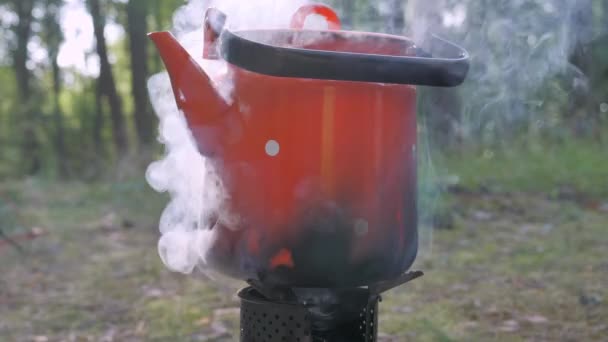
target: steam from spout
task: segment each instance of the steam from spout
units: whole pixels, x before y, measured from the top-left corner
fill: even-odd
[[[170,78],[165,71],[150,77],[148,84],[148,90],[153,107],[160,120],[159,140],[165,147],[165,154],[163,158],[149,165],[146,174],[147,183],[158,192],[169,192],[171,200],[161,215],[159,228],[162,235],[158,243],[158,251],[163,262],[170,270],[187,274],[192,273],[197,267],[206,272],[206,254],[215,239],[217,227],[213,227],[218,217],[230,220],[230,214],[222,207],[228,198],[212,162],[199,154],[195,143],[187,126],[184,114],[177,108],[173,94]],[[232,98],[232,81],[226,74],[226,65],[223,61],[202,59],[203,45],[203,17],[207,8],[213,6],[227,14],[228,18],[227,24],[231,29],[284,28],[289,26],[291,15],[307,0],[275,1],[271,0],[253,1],[227,0],[219,1],[194,0],[177,10],[174,16],[172,33],[179,42],[211,78],[216,89],[228,103]]]

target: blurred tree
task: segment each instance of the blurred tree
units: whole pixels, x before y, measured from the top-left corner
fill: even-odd
[[[16,121],[20,123],[19,137],[22,142],[22,162],[24,172],[30,175],[37,173],[41,167],[40,143],[37,136],[36,128],[38,117],[38,109],[31,82],[32,75],[26,64],[29,59],[28,44],[32,35],[32,25],[33,17],[32,12],[35,4],[35,0],[11,0],[12,7],[17,17],[17,23],[13,28],[15,40],[12,52],[12,58],[18,92],[18,96],[17,115],[22,116]]]
[[[118,93],[111,66],[108,57],[108,51],[104,35],[105,23],[105,18],[101,6],[100,0],[86,0],[93,20],[95,40],[96,38],[96,48],[100,64],[100,71],[97,90],[98,102],[98,116],[102,115],[101,109],[101,97],[107,98],[110,109],[110,116],[112,124],[114,142],[118,156],[122,158],[128,150],[128,142],[126,122],[119,93]],[[96,131],[102,129],[96,125]],[[97,122],[102,118],[98,118]]]
[[[429,140],[440,146],[452,146],[462,140],[461,117],[463,108],[461,99],[462,95],[459,88],[445,88],[419,87],[419,106],[422,123],[427,126],[427,132]],[[407,34],[424,49],[430,51],[428,42],[428,38],[432,35],[436,35],[440,37],[449,37],[452,29],[444,25],[443,18],[444,12],[451,9],[451,4],[445,0],[430,0],[425,2],[419,1],[410,1],[405,8],[399,8],[400,12],[406,16],[408,24]]]
[[[404,0],[382,0],[378,1],[376,5],[378,9],[380,16],[380,20],[384,23],[386,32],[392,34],[402,34],[404,30],[405,21],[404,14]]]
[[[581,75],[576,83],[570,99],[566,116],[569,117],[570,125],[576,135],[582,136],[589,132],[595,125],[594,120],[597,116],[593,114],[600,111],[594,110],[600,105],[593,98],[593,93],[590,84],[594,66],[593,59],[592,43],[593,39],[593,0],[578,0],[573,7],[569,20],[569,35],[574,43],[573,51],[570,57],[570,63],[577,68]]]
[[[129,0],[126,7],[131,65],[132,85],[132,92],[134,104],[134,111],[133,115],[135,123],[140,148],[151,144],[154,140],[155,136],[154,132],[157,125],[156,118],[150,110],[147,88],[148,67],[147,62],[148,60],[146,50],[147,44],[147,9],[148,5],[145,0]]]
[[[100,160],[103,160],[106,155],[105,144],[104,145],[103,133],[102,133],[104,125],[104,114],[103,97],[104,95],[102,82],[98,81],[94,86],[95,102],[95,110],[93,123],[92,128],[92,132],[95,149],[96,154],[100,157]]]
[[[55,130],[54,135],[54,141],[57,164],[57,169],[58,175],[62,178],[68,177],[67,160],[68,158],[65,143],[65,134],[63,113],[61,109],[60,100],[62,82],[61,79],[61,70],[58,64],[58,58],[60,45],[63,40],[63,34],[59,25],[60,11],[63,4],[63,0],[45,0],[44,30],[42,34],[47,46],[52,75],[52,89],[53,114]]]
[[[354,12],[354,1],[350,0],[340,0],[340,4],[336,4],[341,10],[342,18],[342,22],[345,28],[350,29],[352,26],[352,20]]]
[[[150,0],[145,2],[150,10],[148,14],[150,15],[151,27],[156,31],[163,31],[169,29],[172,23],[173,15],[174,11],[185,2],[182,0]],[[161,72],[164,68],[157,52],[152,54],[151,72],[154,73]]]

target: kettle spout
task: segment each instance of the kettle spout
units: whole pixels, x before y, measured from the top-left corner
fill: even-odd
[[[148,37],[153,41],[168,72],[178,108],[184,112],[189,128],[194,133],[203,127],[213,125],[221,115],[228,110],[229,106],[215,89],[209,77],[199,65],[179,43],[169,31],[148,33]]]

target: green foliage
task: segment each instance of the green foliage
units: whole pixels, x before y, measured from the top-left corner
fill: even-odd
[[[15,116],[12,111],[15,105],[14,100],[16,97],[16,90],[14,86],[2,86],[0,92],[1,90],[2,97],[0,103],[0,146],[2,146],[0,149],[0,178],[6,177],[14,163],[18,162],[19,155],[18,146],[10,138],[15,122]],[[14,78],[12,70],[8,67],[0,67],[0,84],[5,85],[9,85],[14,84]]]
[[[562,191],[566,191],[600,198],[608,196],[608,189],[606,181],[608,177],[608,160],[605,146],[595,141],[570,140],[564,143],[547,146],[543,144],[515,143],[507,149],[476,148],[468,150],[448,151],[435,158],[438,165],[437,169],[442,170],[442,177],[457,176],[464,187],[475,189],[486,188],[511,191],[516,190],[533,192],[538,191],[550,194],[557,194]]]

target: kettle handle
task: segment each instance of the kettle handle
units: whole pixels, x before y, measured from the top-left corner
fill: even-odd
[[[292,17],[290,27],[293,29],[304,29],[305,21],[309,16],[314,14],[322,16],[327,20],[329,30],[341,30],[341,22],[338,16],[334,10],[330,7],[322,4],[309,4],[300,7],[294,14]]]
[[[229,63],[246,70],[270,76],[327,80],[448,87],[457,86],[464,82],[469,70],[469,53],[462,47],[433,35],[426,45],[425,51],[406,38],[390,35],[339,30],[339,18],[331,8],[321,4],[314,4],[301,7],[292,18],[292,27],[303,27],[306,17],[312,14],[320,14],[328,20],[331,31],[311,31],[295,28],[288,30],[256,30],[234,31],[224,28],[226,15],[217,9],[209,8],[205,18],[205,38],[204,57],[212,59],[222,58]],[[363,38],[375,40],[396,41],[404,46],[401,54],[380,54],[300,48],[295,47],[291,44],[275,45],[275,38],[283,37],[293,37],[294,31],[299,35],[319,35],[337,41],[357,40]],[[287,38],[287,42],[293,39]]]
[[[405,44],[411,44],[411,48],[402,55],[391,55],[345,52],[290,47],[286,46],[272,45],[272,41],[267,42],[258,40],[269,32],[259,31],[232,31],[225,29],[221,36],[220,54],[223,59],[232,64],[246,70],[270,76],[281,77],[378,83],[415,85],[441,87],[455,87],[463,82],[469,70],[469,56],[467,51],[453,43],[435,36],[430,38],[427,50],[415,47],[411,41],[401,37],[373,34],[369,35],[379,38],[400,39]],[[346,31],[328,31],[324,34],[335,34],[337,39],[361,39],[361,33]],[[273,34],[290,36],[291,32],[278,30]]]
[[[214,7],[210,7],[205,11],[204,24],[204,34],[203,59],[218,59],[217,43],[226,23],[226,14]],[[314,14],[322,16],[327,20],[329,30],[337,30],[341,29],[341,22],[337,14],[331,7],[321,4],[310,4],[301,6],[292,17],[290,25],[291,29],[303,29],[307,18]]]

